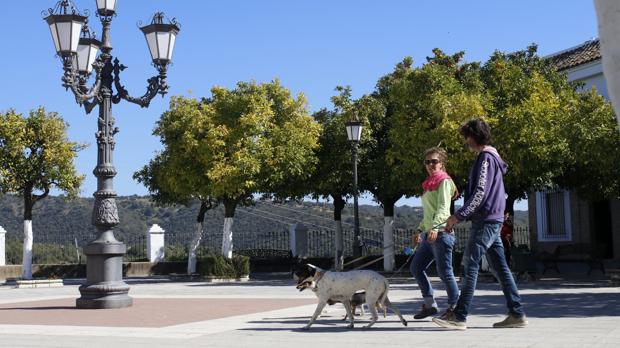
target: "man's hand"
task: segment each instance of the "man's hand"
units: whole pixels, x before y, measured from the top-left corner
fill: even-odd
[[[451,215],[447,220],[445,230],[447,231],[451,231],[453,228],[459,221],[455,215]]]
[[[433,243],[437,238],[438,235],[438,231],[436,230],[429,230],[427,233],[427,240],[429,243]]]

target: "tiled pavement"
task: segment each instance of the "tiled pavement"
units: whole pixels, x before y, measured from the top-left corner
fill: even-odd
[[[468,322],[469,330],[462,332],[445,331],[428,320],[414,321],[412,315],[420,305],[419,290],[410,279],[396,278],[391,282],[390,299],[400,307],[410,325],[404,328],[392,314],[381,318],[370,331],[361,329],[369,317],[357,317],[359,322],[354,330],[348,330],[342,319],[345,310],[339,305],[330,306],[308,333],[300,330],[314,311],[316,300],[312,293],[295,291],[292,280],[281,278],[271,279],[265,276],[251,282],[220,284],[140,279],[126,280],[131,286],[130,294],[134,299],[134,306],[122,309],[104,310],[79,310],[72,307],[79,294],[76,280],[61,288],[17,289],[6,286],[0,287],[0,347],[192,347],[196,346],[221,347],[411,347],[618,347],[620,339],[620,288],[609,286],[605,283],[586,280],[572,281],[550,279],[519,284],[530,323],[525,329],[492,329],[492,323],[501,320],[505,311],[504,299],[496,283],[480,283]],[[439,304],[445,303],[445,294],[435,278]]]

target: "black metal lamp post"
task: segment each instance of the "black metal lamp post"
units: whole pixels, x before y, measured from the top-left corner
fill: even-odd
[[[64,88],[72,90],[78,104],[83,106],[87,114],[91,112],[95,106],[99,106],[98,129],[96,135],[98,151],[97,165],[93,172],[97,179],[97,190],[94,194],[95,200],[92,216],[92,222],[97,232],[97,238],[84,247],[84,252],[87,256],[87,280],[79,289],[82,296],[76,300],[76,307],[90,309],[127,307],[132,305],[132,298],[128,295],[129,287],[122,279],[122,258],[126,251],[126,245],[115,238],[113,229],[119,222],[117,207],[115,201],[116,193],[113,188],[113,179],[117,172],[113,164],[114,136],[119,130],[114,125],[115,120],[112,114],[112,104],[118,103],[123,99],[146,108],[158,93],[163,96],[167,91],[166,76],[179,26],[174,19],[168,24],[163,23],[164,13],[157,13],[153,18],[152,23],[141,28],[145,35],[152,57],[152,62],[159,74],[148,79],[147,91],[142,97],[136,98],[130,96],[120,81],[120,74],[126,67],[116,59],[112,62],[110,35],[110,26],[113,18],[116,14],[116,0],[96,0],[97,12],[103,27],[101,41],[97,40],[87,27],[88,13],[82,16],[70,0],[61,0],[55,6],[42,13],[50,28],[56,51],[63,63],[64,75],[62,79]],[[86,86],[93,67],[95,71],[95,83],[90,87]],[[100,48],[102,53],[97,57],[97,53]],[[113,89],[113,83],[116,90],[116,95]]]
[[[352,120],[346,123],[346,127],[348,139],[351,142],[352,148],[353,176],[353,186],[354,208],[354,240],[353,253],[355,258],[361,257],[362,251],[362,246],[360,232],[358,204],[358,189],[357,166],[357,148],[362,132],[362,123],[358,121],[355,116]]]

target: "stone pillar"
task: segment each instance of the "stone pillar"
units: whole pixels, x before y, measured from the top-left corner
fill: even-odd
[[[157,224],[153,224],[149,230],[147,234],[147,253],[149,262],[153,263],[160,262],[164,261],[165,254],[165,250],[164,237],[165,231]]]
[[[2,266],[6,265],[6,261],[5,250],[6,250],[5,243],[5,238],[6,230],[4,230],[0,225],[0,266]]]
[[[383,261],[384,267],[384,271],[389,272],[394,272],[395,256],[395,251],[393,233],[393,224],[394,220],[393,216],[384,216],[383,239],[383,254],[384,258]]]
[[[609,97],[614,107],[618,124],[620,125],[620,24],[620,3],[616,0],[595,0],[594,3],[597,14],[601,56],[604,74],[607,85]]]
[[[289,231],[290,235],[290,246],[293,256],[297,256],[301,258],[307,257],[308,253],[308,230],[306,226],[300,223],[300,224],[292,224]]]

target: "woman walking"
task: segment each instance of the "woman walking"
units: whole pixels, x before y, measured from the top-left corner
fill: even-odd
[[[443,149],[436,146],[425,151],[424,158],[424,163],[428,176],[422,184],[424,192],[422,198],[423,218],[414,237],[414,243],[419,243],[418,249],[412,261],[410,269],[418,284],[424,300],[421,311],[414,315],[414,319],[422,319],[438,313],[438,307],[433,295],[434,291],[426,273],[427,269],[434,260],[436,264],[437,271],[446,288],[448,296],[448,306],[445,313],[450,313],[457,302],[459,293],[452,266],[452,253],[455,241],[454,234],[444,230],[446,221],[450,215],[451,202],[458,194],[455,184],[447,173],[445,168],[447,161],[447,152]]]

